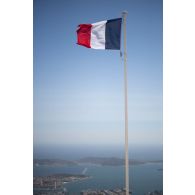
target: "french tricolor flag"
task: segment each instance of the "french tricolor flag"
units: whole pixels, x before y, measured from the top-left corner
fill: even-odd
[[[120,50],[121,29],[121,26],[122,18],[116,18],[118,19],[113,19],[99,22],[91,24],[82,24],[78,25],[77,34],[77,44],[80,45],[84,46],[88,48],[99,49],[105,49]]]

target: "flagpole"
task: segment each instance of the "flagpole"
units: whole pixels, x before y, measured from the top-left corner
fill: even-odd
[[[126,195],[129,195],[129,165],[128,148],[128,104],[127,87],[127,60],[126,43],[126,21],[127,11],[123,11],[122,14],[123,20],[123,24],[124,42],[124,87],[125,105],[125,185]]]

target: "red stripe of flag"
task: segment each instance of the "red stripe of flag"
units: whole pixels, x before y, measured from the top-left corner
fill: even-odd
[[[82,45],[86,47],[91,48],[90,43],[91,35],[91,31],[92,25],[90,24],[81,24],[78,26],[77,35],[77,44]]]

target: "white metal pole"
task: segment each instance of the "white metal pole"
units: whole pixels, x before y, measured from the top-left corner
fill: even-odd
[[[124,85],[125,107],[125,185],[126,195],[129,195],[129,165],[128,148],[128,104],[127,87],[127,60],[126,43],[126,21],[127,11],[123,11],[125,12],[122,12],[123,20],[123,24],[124,42]]]

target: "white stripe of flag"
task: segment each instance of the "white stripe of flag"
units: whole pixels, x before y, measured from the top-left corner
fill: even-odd
[[[91,38],[90,42],[91,48],[96,49],[105,49],[105,32],[107,20],[105,21],[103,21],[95,23],[92,24],[91,33]]]

